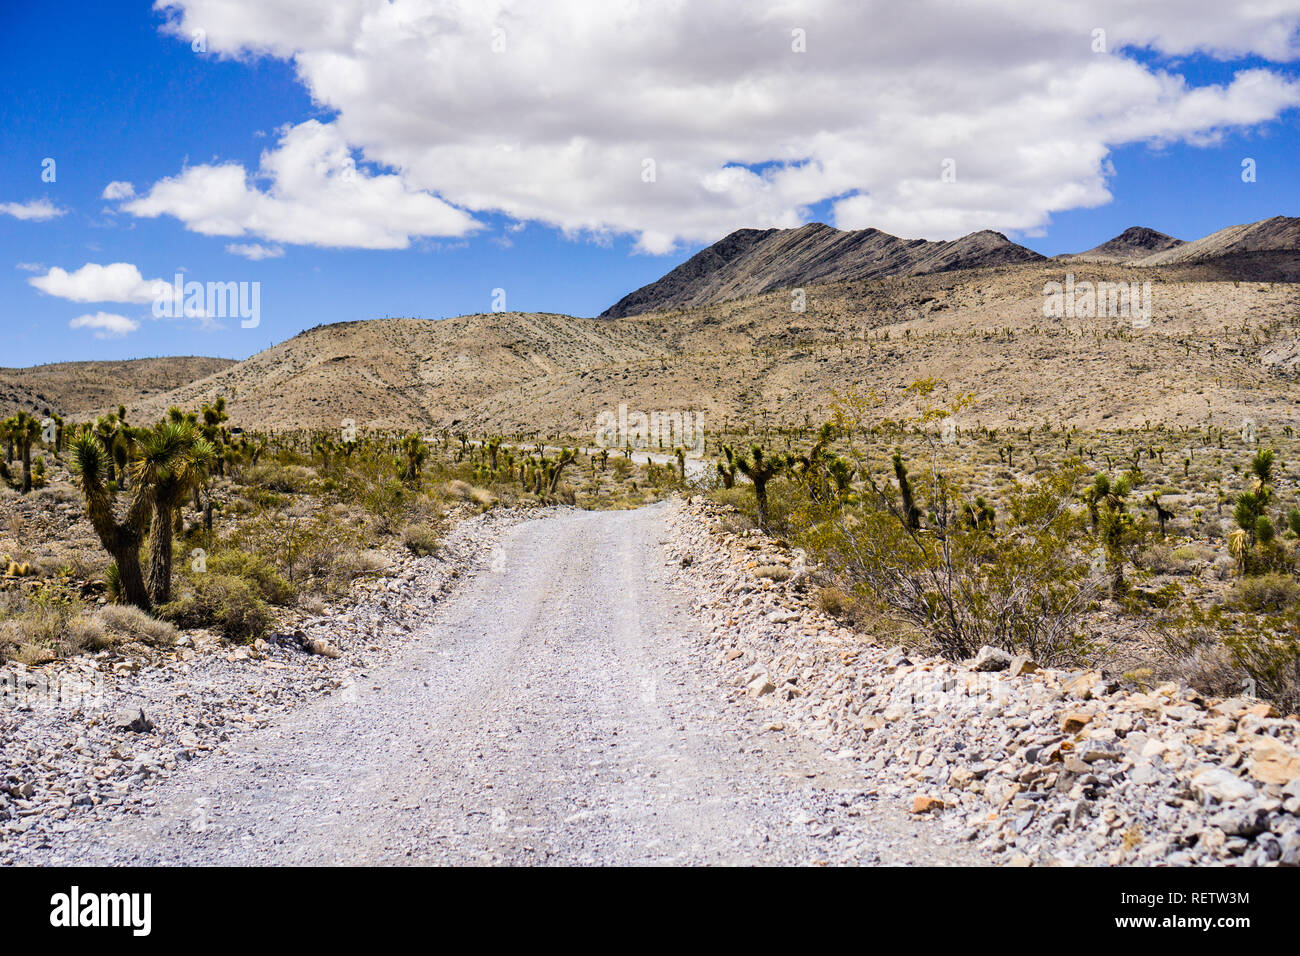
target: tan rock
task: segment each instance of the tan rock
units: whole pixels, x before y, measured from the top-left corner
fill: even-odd
[[[919,794],[914,797],[911,812],[914,814],[921,814],[944,809],[947,805],[939,798],[924,794]]]
[[[1062,733],[1073,734],[1082,731],[1091,721],[1094,716],[1090,713],[1074,711],[1063,713],[1060,725]]]
[[[1013,657],[1010,665],[1008,669],[1009,676],[1017,676],[1038,673],[1039,667],[1028,655],[1018,655]]]
[[[1104,680],[1099,671],[1086,671],[1065,684],[1062,689],[1066,693],[1074,695],[1084,699],[1090,699],[1101,691]]]
[[[1249,772],[1257,780],[1266,783],[1285,785],[1300,777],[1300,757],[1275,738],[1269,737],[1259,737],[1252,747],[1253,760]]]

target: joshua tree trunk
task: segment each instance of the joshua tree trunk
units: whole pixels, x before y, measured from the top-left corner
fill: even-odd
[[[22,488],[23,493],[28,493],[32,490],[31,469],[31,446],[30,441],[24,440],[21,446],[23,471]]]
[[[768,521],[768,513],[767,478],[751,477],[754,488],[758,517],[760,526],[766,528]]]
[[[155,508],[150,531],[150,559],[146,584],[151,600],[156,604],[167,603],[170,599],[170,589],[173,542],[173,503],[169,500],[160,500],[155,502]]]
[[[125,528],[120,528],[115,536],[119,543],[114,547],[109,549],[117,563],[119,586],[122,599],[126,602],[147,611],[151,609],[152,605],[143,577],[139,557],[140,542],[134,532]]]

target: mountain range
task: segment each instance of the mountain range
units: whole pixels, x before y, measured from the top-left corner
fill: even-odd
[[[1187,242],[1138,226],[1084,253],[1047,258],[988,231],[949,242],[898,239],[876,230],[847,232],[816,224],[788,230],[740,230],[594,318],[532,313],[493,313],[442,319],[376,319],[317,326],[241,362],[198,358],[57,364],[0,371],[0,413],[51,408],[69,417],[87,417],[123,402],[136,422],[226,395],[234,425],[276,429],[333,429],[349,418],[360,427],[583,434],[603,409],[694,410],[716,423],[764,420],[789,424],[817,421],[850,386],[876,390],[888,412],[907,410],[906,383],[930,376],[975,397],[968,417],[985,424],[1052,421],[1099,427],[1140,427],[1145,420],[1239,426],[1241,420],[1290,422],[1300,391],[1300,337],[1291,323],[1300,309],[1300,220],[1276,217]],[[1096,282],[1153,282],[1150,322],[1138,329],[1125,317],[1044,318],[1044,288],[1069,273]],[[790,291],[803,288],[800,312]]]

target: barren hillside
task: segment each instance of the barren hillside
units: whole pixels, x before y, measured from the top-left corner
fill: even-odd
[[[707,305],[784,288],[802,287],[813,284],[895,276],[907,276],[1043,260],[1041,255],[1007,240],[1002,234],[985,230],[953,241],[937,242],[901,239],[875,229],[842,231],[817,222],[793,229],[739,230],[696,255],[657,281],[631,293],[603,313],[603,317],[622,317],[665,309]]]
[[[19,410],[42,412],[47,409],[65,416],[83,415],[119,402],[167,391],[235,364],[232,360],[206,357],[165,357],[120,361],[99,361],[55,363],[25,368],[0,368],[0,415],[8,415]]]
[[[1295,377],[1300,289],[1289,284],[1211,281],[1200,266],[1141,269],[1115,265],[1047,263],[808,287],[805,312],[794,312],[785,290],[712,306],[614,320],[513,313],[467,316],[439,321],[401,319],[358,322],[315,328],[241,363],[165,394],[129,403],[136,418],[161,413],[170,403],[191,407],[220,393],[229,396],[235,424],[277,428],[333,428],[349,417],[361,427],[425,428],[458,425],[482,431],[589,433],[599,412],[625,403],[633,410],[701,411],[713,426],[754,419],[797,424],[824,417],[835,396],[852,386],[877,389],[896,410],[906,408],[901,386],[927,375],[945,381],[951,392],[974,393],[971,422],[1069,422],[1084,426],[1141,426],[1145,420],[1239,427],[1245,417],[1262,423],[1289,421],[1300,392]],[[1128,317],[1045,318],[1043,285],[1063,281],[1067,267],[1079,282],[1150,282],[1151,315],[1145,328]]]

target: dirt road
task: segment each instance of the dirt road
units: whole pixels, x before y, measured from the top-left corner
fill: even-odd
[[[663,505],[630,512],[563,512],[520,524],[508,532],[491,565],[441,604],[407,654],[344,690],[232,742],[232,750],[196,762],[157,788],[152,807],[73,834],[72,862],[208,864],[673,864],[974,862],[973,851],[932,843],[930,826],[862,797],[870,784],[860,771],[797,737],[761,732],[760,717],[727,700],[712,666],[690,641],[696,621],[667,585],[660,539]]]

